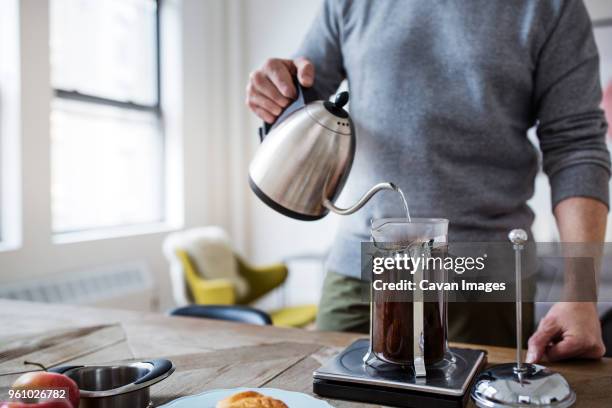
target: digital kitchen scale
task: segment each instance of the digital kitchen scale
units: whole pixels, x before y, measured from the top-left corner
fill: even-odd
[[[482,350],[452,348],[444,360],[434,365],[427,366],[427,375],[423,378],[416,378],[411,367],[405,367],[376,360],[373,364],[364,364],[363,359],[369,350],[369,339],[359,339],[352,344],[313,373],[313,391],[320,396],[329,398],[350,400],[402,407],[413,407],[434,406],[438,408],[456,408],[465,406],[469,397],[469,390],[475,376],[486,364],[486,352]]]

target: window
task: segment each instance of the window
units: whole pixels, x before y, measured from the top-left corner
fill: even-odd
[[[54,234],[165,221],[164,204],[164,140],[161,123],[159,72],[159,24],[158,5],[155,0],[50,0],[51,78],[54,94],[51,112],[51,179],[52,227]]]

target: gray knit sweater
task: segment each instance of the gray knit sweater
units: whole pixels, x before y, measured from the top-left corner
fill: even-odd
[[[339,204],[351,204],[372,185],[382,181],[395,182],[406,192],[413,217],[442,217],[450,219],[450,241],[475,241],[503,240],[511,228],[530,229],[534,215],[525,202],[533,195],[535,177],[539,167],[538,150],[527,138],[526,131],[536,124],[544,172],[550,177],[553,205],[566,198],[576,196],[593,197],[607,204],[610,161],[604,138],[607,123],[599,107],[601,96],[598,53],[594,42],[590,20],[582,0],[327,0],[296,55],[305,56],[316,64],[315,89],[324,98],[334,93],[343,79],[349,80],[350,112],[356,128],[357,144],[355,162]],[[402,207],[396,194],[386,192],[378,195],[356,215],[344,217],[328,263],[330,269],[346,275],[359,276],[359,241],[369,240],[369,222],[372,217],[400,216]]]

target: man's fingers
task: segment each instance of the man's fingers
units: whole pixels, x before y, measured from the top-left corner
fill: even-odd
[[[250,106],[256,106],[262,108],[275,116],[277,116],[281,114],[283,108],[277,104],[272,100],[266,96],[258,92],[254,91],[249,93],[247,97],[247,104]]]
[[[313,64],[307,59],[303,57],[299,57],[293,61],[297,69],[297,76],[299,81],[302,86],[309,87],[313,85],[314,81],[315,69]]]
[[[605,354],[605,347],[598,337],[585,334],[581,336],[569,335],[563,338],[563,340],[553,345],[546,351],[546,355],[549,361],[556,361],[576,357],[593,359],[600,358]]]
[[[290,60],[270,59],[265,64],[263,70],[267,76],[285,98],[295,99],[297,95],[293,81],[288,62],[292,64]]]
[[[254,107],[253,110],[259,117],[267,123],[270,124],[274,123],[276,119],[276,117],[264,109],[258,107]]]
[[[285,107],[289,105],[293,99],[297,96],[297,91],[294,84],[294,79],[297,75],[299,81],[303,86],[310,87],[314,82],[314,67],[312,63],[305,58],[299,58],[294,61],[287,59],[280,59],[274,58],[267,61],[262,68],[252,73],[249,80],[246,91],[246,102],[250,109],[266,122],[272,123]]]
[[[248,105],[251,110],[260,118],[266,122],[266,123],[271,124],[276,120],[276,116],[264,109],[257,105],[253,104],[249,102]]]
[[[282,95],[279,90],[271,81],[263,71],[256,71],[251,74],[249,83],[247,87],[247,96],[256,93],[261,94],[272,100],[277,105],[281,107],[286,107],[290,103],[290,99]]]
[[[542,356],[545,354],[546,348],[556,335],[557,336],[561,329],[555,319],[545,317],[540,323],[537,330],[531,337],[528,342],[528,351],[526,359],[527,363],[535,363],[541,360]]]
[[[548,360],[552,362],[570,358],[580,356],[585,352],[583,342],[572,336],[568,336],[563,339],[546,350],[546,355]]]

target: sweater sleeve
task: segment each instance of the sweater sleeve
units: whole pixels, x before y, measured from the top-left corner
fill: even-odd
[[[610,158],[605,139],[607,126],[603,112],[599,107],[602,96],[599,73],[599,58],[589,17],[582,0],[566,0],[562,4],[557,21],[540,52],[534,79],[534,99],[537,111],[537,132],[543,156],[543,168],[550,181],[553,207],[561,201],[570,197],[590,197],[609,205]]]
[[[313,87],[318,96],[322,99],[326,99],[335,92],[345,77],[341,44],[341,17],[340,6],[336,0],[325,0],[298,50],[294,56],[298,57],[302,56],[307,58],[315,65],[315,78]]]

